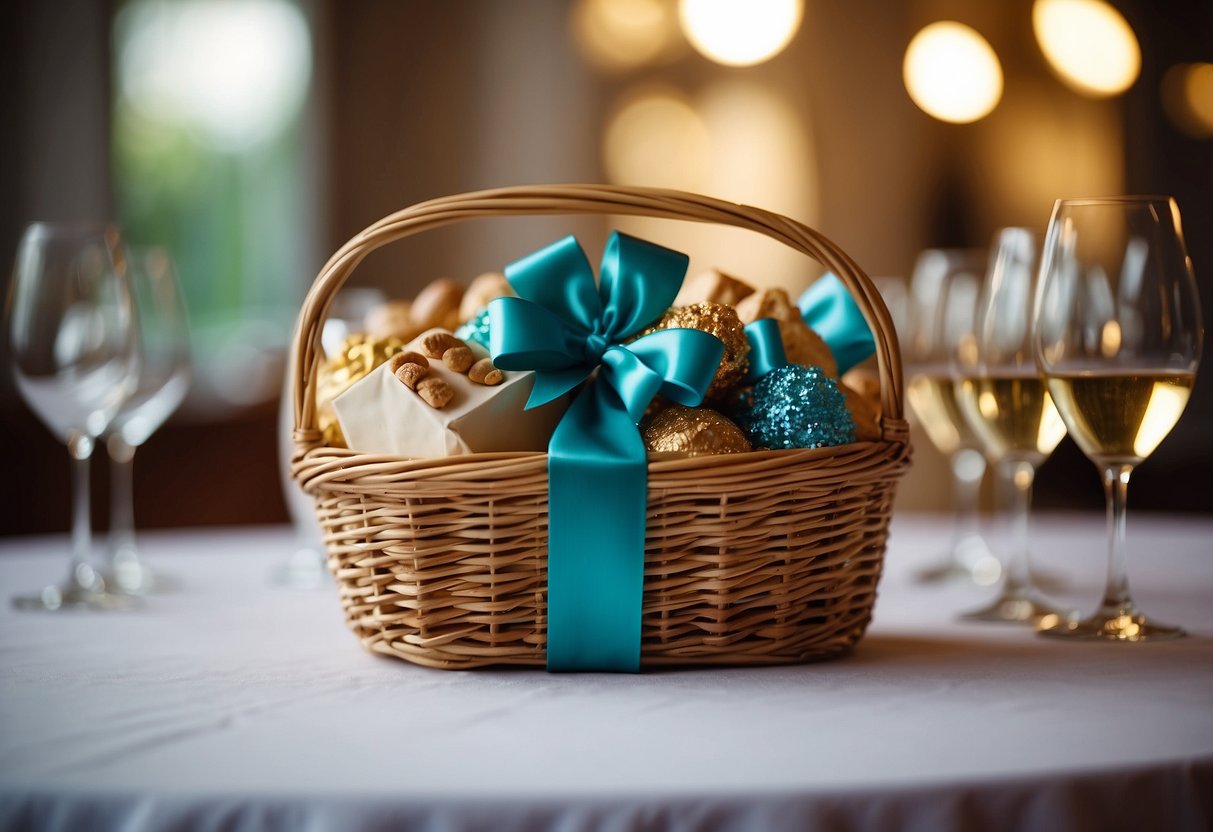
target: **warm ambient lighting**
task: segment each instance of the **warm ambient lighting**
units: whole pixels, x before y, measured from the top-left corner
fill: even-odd
[[[997,55],[987,41],[975,30],[958,22],[944,21],[931,24],[920,31],[907,47],[903,65],[903,79],[909,95],[920,108],[935,118],[954,123],[970,123],[987,115],[1000,101],[1003,85],[1003,75]]]
[[[573,8],[571,20],[574,35],[581,50],[594,64],[606,69],[631,69],[667,59],[685,46],[678,28],[675,0],[579,0]]]
[[[638,94],[622,106],[610,119],[603,144],[604,165],[611,181],[623,184],[641,184],[697,191],[700,185],[699,178],[707,167],[709,152],[707,129],[701,117],[685,98],[673,90],[658,89]]]
[[[1178,128],[1193,138],[1213,137],[1213,63],[1190,63],[1171,67],[1164,75],[1162,89],[1164,106],[1169,116]]]
[[[1062,80],[1079,92],[1095,97],[1105,97],[1125,92],[1138,77],[1141,61],[1140,49],[1134,31],[1116,9],[1101,0],[1036,0],[1033,9],[1033,26],[1037,40],[1048,62]]]
[[[679,11],[683,31],[696,50],[717,63],[732,66],[751,66],[770,59],[785,48],[797,31],[803,14],[803,0],[680,0]]]
[[[818,177],[809,119],[775,89],[735,73],[700,88],[693,97],[675,88],[647,86],[627,91],[607,122],[602,147],[605,174],[613,183],[676,188],[706,194],[735,202],[763,206],[811,223],[816,219]],[[808,278],[805,259],[794,250],[749,231],[699,223],[676,223],[640,217],[619,217],[611,223],[623,231],[645,238],[662,239],[664,245],[694,253],[690,273],[712,267],[747,278],[759,286],[780,285],[798,292]]]

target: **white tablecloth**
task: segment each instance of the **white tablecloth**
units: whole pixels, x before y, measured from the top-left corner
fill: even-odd
[[[872,628],[852,658],[800,667],[652,672],[641,675],[551,675],[534,671],[441,672],[365,654],[344,626],[334,592],[272,589],[267,574],[292,548],[285,528],[145,534],[147,560],[178,579],[181,588],[132,613],[52,615],[0,611],[0,829],[247,830],[505,830],[1018,829],[1208,829],[1213,827],[1213,520],[1130,516],[1131,572],[1138,601],[1156,617],[1185,625],[1193,635],[1181,641],[1135,645],[1056,643],[1014,626],[957,623],[953,614],[988,597],[988,590],[915,585],[909,572],[930,559],[947,533],[943,518],[897,517]],[[1104,554],[1102,518],[1066,516],[1038,520],[1035,552],[1072,581],[1069,599],[1089,609],[1100,595]],[[57,578],[66,565],[63,538],[0,542],[0,590],[7,595]]]

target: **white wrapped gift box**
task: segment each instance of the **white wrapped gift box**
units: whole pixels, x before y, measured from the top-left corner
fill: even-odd
[[[333,399],[333,407],[349,447],[356,451],[415,457],[438,457],[470,453],[508,451],[545,451],[552,433],[567,404],[565,397],[529,411],[524,409],[534,381],[533,372],[503,371],[504,380],[499,385],[489,386],[472,382],[467,376],[451,370],[440,360],[430,359],[430,375],[446,380],[455,394],[444,408],[432,408],[414,391],[407,388],[384,363]]]

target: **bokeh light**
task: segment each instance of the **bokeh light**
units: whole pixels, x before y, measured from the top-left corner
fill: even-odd
[[[1002,97],[1003,75],[999,59],[990,44],[974,29],[958,22],[942,21],[927,26],[913,38],[906,50],[903,66],[903,79],[910,97],[926,113],[941,120],[954,123],[968,123],[981,119],[992,111]]]
[[[1165,73],[1162,84],[1162,97],[1165,110],[1173,123],[1186,134],[1194,138],[1204,138],[1213,137],[1213,63],[1191,63],[1173,66]]]
[[[999,122],[1009,127],[976,131],[971,138],[970,151],[955,161],[964,176],[981,183],[982,198],[970,206],[971,220],[978,228],[1012,224],[1031,225],[1042,222],[1041,206],[1050,206],[1059,194],[1112,194],[1125,192],[1125,142],[1120,108],[1103,106],[1103,102],[1080,100],[1064,93],[1050,77],[1044,76],[1019,79],[1007,89],[999,105]]]
[[[1033,9],[1033,26],[1037,40],[1049,64],[1062,80],[1078,92],[1094,97],[1104,97],[1118,94],[1129,88],[1138,76],[1141,64],[1140,48],[1135,33],[1116,9],[1101,0],[1036,0]]]
[[[803,0],[684,0],[680,0],[679,13],[683,31],[694,48],[706,57],[718,63],[730,66],[750,66],[769,60],[785,48],[797,32],[803,15]]]
[[[608,176],[615,183],[678,188],[771,209],[810,223],[816,219],[817,183],[815,156],[807,119],[774,89],[738,78],[729,78],[712,83],[691,97],[671,89],[648,89],[629,94],[609,124],[603,147]],[[759,285],[782,285],[797,292],[818,272],[814,263],[788,247],[749,232],[712,224],[676,223],[640,217],[612,217],[610,226],[646,238],[662,239],[666,245],[692,253],[691,272],[717,267]]]
[[[808,132],[807,115],[798,111],[778,92],[762,84],[735,78],[720,80],[708,86],[697,96],[696,103],[707,127],[710,139],[710,164],[704,179],[707,192],[735,201],[769,208],[800,219],[810,218],[816,214],[816,176],[813,149]]]
[[[707,129],[699,115],[684,96],[675,90],[660,87],[642,90],[629,95],[609,120],[603,146],[603,160],[609,179],[615,183],[693,190],[701,189],[703,172],[707,169],[709,152]]]
[[[675,0],[579,0],[573,7],[570,19],[575,40],[582,53],[596,66],[609,70],[625,70],[660,62],[685,50],[685,43],[679,30]]]

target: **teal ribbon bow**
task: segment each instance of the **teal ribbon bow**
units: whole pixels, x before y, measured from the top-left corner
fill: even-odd
[[[587,257],[575,237],[568,236],[506,267],[505,275],[519,297],[498,298],[490,303],[490,351],[496,366],[508,370],[535,370],[535,379],[527,409],[550,402],[589,380],[562,417],[549,443],[549,527],[547,617],[547,666],[549,671],[635,671],[639,670],[647,492],[647,456],[637,425],[652,398],[658,394],[686,406],[699,405],[715,374],[725,346],[711,334],[689,329],[660,330],[624,344],[667,311],[680,287],[689,261],[685,255],[617,232],[611,235],[603,255],[597,288]]]
[[[836,275],[827,272],[808,288],[800,297],[797,304],[806,323],[819,334],[830,348],[837,364],[840,376],[875,352],[875,341],[862,313],[849,292]]]

